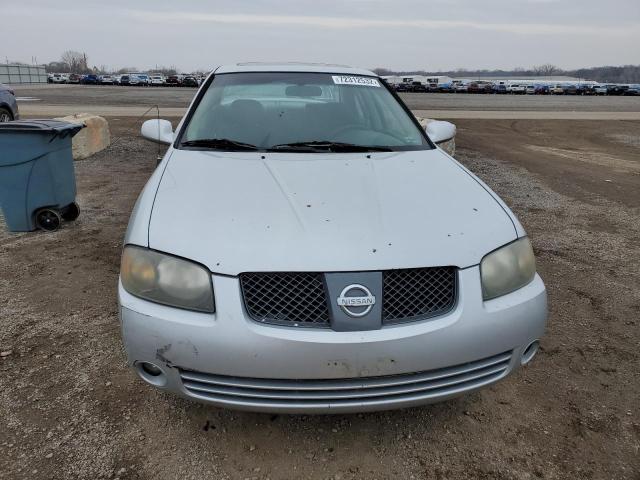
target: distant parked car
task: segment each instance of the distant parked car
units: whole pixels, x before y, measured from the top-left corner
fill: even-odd
[[[526,86],[525,87],[525,94],[527,94],[531,95],[535,94],[535,85],[528,85]]]
[[[578,93],[578,89],[576,85],[569,85],[564,87],[564,94],[569,95],[577,95]]]
[[[507,87],[510,94],[525,94],[526,92],[526,87],[525,85],[517,84],[512,84]]]
[[[129,74],[129,85],[134,86],[147,86],[150,84],[150,80],[149,76],[145,74],[136,73],[133,73]]]
[[[129,85],[134,86],[140,86],[144,85],[143,81],[141,80],[137,74],[130,74],[129,77]]]
[[[607,93],[609,95],[624,95],[626,91],[627,89],[628,91],[628,86],[624,85],[619,85],[615,84],[613,85],[609,85],[609,87]]]
[[[396,92],[407,92],[411,90],[410,88],[410,84],[403,82],[398,84],[395,87]]]
[[[467,93],[468,91],[468,85],[470,84],[464,83],[458,83],[455,87],[455,92],[458,93]]]
[[[631,84],[633,85],[629,85],[627,89],[624,93],[624,95],[632,96],[636,96],[640,95],[640,84]]]
[[[119,85],[124,86],[129,86],[130,84],[130,76],[128,75],[121,75],[119,81]]]
[[[413,92],[422,93],[428,92],[428,85],[423,83],[419,81],[416,81],[412,82],[412,87],[411,87]]]
[[[87,74],[89,75],[84,75],[81,80],[81,83],[87,85],[96,85],[100,84],[100,80],[98,76],[93,74]]]
[[[468,84],[467,91],[469,93],[480,93],[482,94],[487,93],[491,93],[492,89],[492,84],[488,82],[477,81],[479,82],[472,82]]]
[[[534,90],[534,94],[539,95],[544,95],[549,94],[550,89],[548,85],[535,85]]]
[[[19,115],[17,103],[14,91],[7,86],[0,83],[0,122],[7,122],[19,119]]]
[[[113,85],[114,83],[114,77],[110,75],[101,75],[99,78],[99,83],[103,85]]]
[[[608,85],[597,85],[594,87],[594,91],[595,95],[607,95],[608,89]]]
[[[493,93],[500,94],[504,94],[508,93],[507,85],[503,83],[497,83],[499,84],[494,84],[492,88]]]
[[[165,77],[162,75],[154,75],[150,77],[150,85],[153,86],[164,86],[165,84]]]
[[[565,91],[563,86],[558,84],[550,88],[550,93],[554,95],[562,95],[566,92]]]
[[[73,73],[68,76],[67,84],[68,83],[75,84],[79,84],[81,80],[81,76],[77,74],[73,74]]]
[[[182,78],[181,76],[176,74],[177,75],[171,75],[167,76],[165,81],[166,85],[171,86],[181,86],[182,82]]]
[[[182,84],[182,86],[187,87],[198,87],[199,85],[197,79],[193,76],[187,76],[183,79]]]
[[[438,86],[438,91],[442,93],[450,93],[454,92],[453,84],[451,83],[440,83],[442,84],[437,84]]]
[[[51,83],[58,84],[63,84],[67,82],[68,78],[66,75],[58,73],[54,73],[50,78],[51,78]]]
[[[582,84],[578,86],[579,92],[580,94],[585,95],[596,95],[596,86],[598,85],[588,84]]]

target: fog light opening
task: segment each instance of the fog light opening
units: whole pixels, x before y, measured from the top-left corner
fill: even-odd
[[[135,365],[138,375],[146,382],[152,385],[159,387],[165,386],[167,382],[167,378],[165,373],[161,368],[154,364],[149,362],[137,362]]]
[[[539,348],[539,341],[535,340],[527,346],[522,355],[521,360],[521,365],[525,365],[529,363],[533,359],[537,352]]]
[[[153,364],[147,362],[143,362],[141,365],[144,372],[149,375],[154,377],[158,376],[162,374],[162,370],[160,368]]]

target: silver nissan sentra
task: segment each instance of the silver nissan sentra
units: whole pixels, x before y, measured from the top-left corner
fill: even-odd
[[[493,384],[529,362],[535,355],[548,318],[545,286],[537,274],[531,244],[520,222],[494,192],[437,145],[455,135],[454,125],[433,121],[425,131],[398,97],[372,72],[340,66],[291,64],[240,64],[218,68],[207,78],[175,132],[166,120],[149,120],[142,125],[142,136],[171,146],[136,202],[125,238],[119,287],[122,333],[130,365],[145,382],[192,399],[224,407],[260,411],[299,413],[356,412],[413,406],[447,399]]]

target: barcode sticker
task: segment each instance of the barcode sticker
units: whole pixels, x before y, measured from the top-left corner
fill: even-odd
[[[368,77],[354,76],[332,76],[334,84],[345,85],[370,86],[368,87],[380,87],[380,84],[377,79]]]

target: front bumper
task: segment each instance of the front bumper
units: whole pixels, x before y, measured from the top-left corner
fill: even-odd
[[[459,271],[459,296],[456,308],[449,314],[419,322],[385,327],[379,330],[360,332],[336,332],[331,330],[274,326],[255,323],[246,315],[237,278],[213,275],[217,311],[214,315],[181,310],[148,302],[132,296],[119,286],[122,332],[129,362],[145,378],[140,362],[151,362],[163,370],[160,380],[146,376],[146,380],[159,387],[186,397],[224,407],[261,411],[296,413],[338,413],[408,407],[443,400],[478,389],[502,379],[519,367],[526,348],[543,335],[547,316],[546,290],[539,275],[527,286],[515,292],[487,302],[482,301],[478,266]]]

